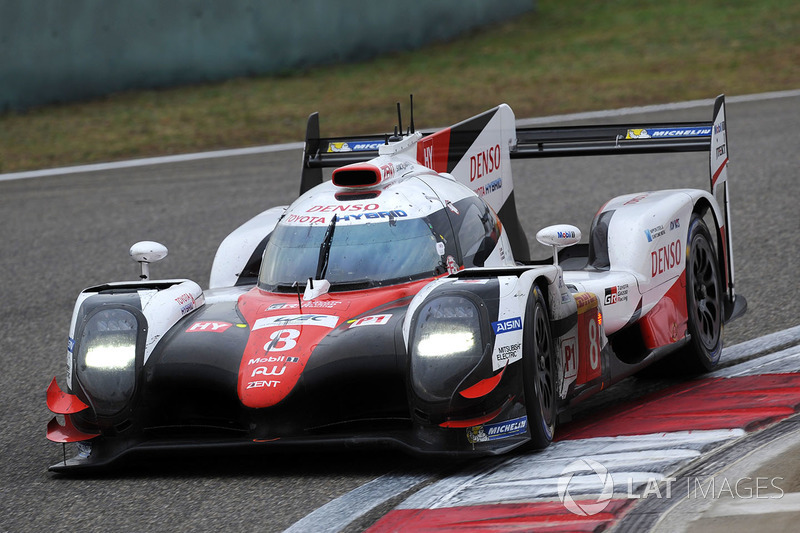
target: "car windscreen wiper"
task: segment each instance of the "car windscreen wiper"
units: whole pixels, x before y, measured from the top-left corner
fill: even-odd
[[[337,217],[334,214],[327,229],[320,247],[320,251],[315,279],[324,279],[327,270],[331,244],[335,229]]]

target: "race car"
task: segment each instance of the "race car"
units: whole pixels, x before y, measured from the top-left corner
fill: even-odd
[[[523,445],[544,449],[553,439],[558,419],[580,401],[657,361],[693,373],[715,367],[721,354],[723,324],[746,312],[746,300],[734,292],[724,96],[719,96],[710,122],[516,129],[513,111],[504,104],[446,129],[424,133],[403,126],[398,103],[398,125],[393,135],[321,138],[317,113],[309,117],[302,167],[300,197],[290,205],[268,209],[232,232],[218,247],[206,291],[191,279],[153,280],[149,267],[168,253],[162,244],[146,241],[134,244],[130,255],[141,264],[141,279],[92,286],[79,294],[70,325],[65,388],[54,377],[47,391],[47,406],[57,415],[47,426],[47,438],[58,443],[77,443],[77,455],[49,467],[58,472],[107,466],[134,452],[207,448],[296,449],[301,446],[393,446],[421,454],[484,455],[504,453]],[[711,190],[687,189],[639,192],[612,198],[595,214],[586,243],[577,227],[563,223],[538,231],[536,240],[552,248],[552,257],[531,261],[527,237],[516,215],[511,158],[676,152],[709,151]]]

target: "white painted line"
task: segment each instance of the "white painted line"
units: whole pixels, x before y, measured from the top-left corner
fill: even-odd
[[[346,526],[380,505],[392,498],[415,486],[428,480],[432,476],[424,475],[401,475],[387,474],[365,484],[317,509],[289,527],[284,533],[333,533],[343,530]]]
[[[155,165],[175,163],[197,160],[210,159],[302,149],[304,142],[291,143],[197,153],[173,155],[113,162],[0,174],[0,181],[43,177]],[[643,113],[687,109],[713,105],[714,99],[705,99],[682,102],[626,108],[605,111],[587,112],[517,120],[517,126],[528,126],[552,123],[614,117]],[[800,96],[800,89],[747,95],[726,97],[726,103],[735,103],[759,101]]]
[[[305,144],[301,142],[292,143],[223,150],[207,152],[173,155],[114,162],[83,165],[4,174],[0,174],[0,181],[54,176],[59,175],[111,170],[201,160],[250,155],[291,150],[302,149]]]
[[[800,326],[796,326],[791,328],[766,335],[729,347],[724,347],[722,355],[723,362],[728,361],[735,361],[739,359],[750,357],[757,354],[767,352],[779,347],[783,346],[800,344]]]
[[[777,493],[768,495],[763,493],[760,498],[735,498],[717,499],[709,510],[703,513],[703,517],[724,517],[792,512],[800,512],[800,493]]]
[[[748,375],[767,374],[795,373],[800,372],[800,345],[795,345],[787,349],[754,359],[726,368],[707,374],[706,377],[732,377]]]

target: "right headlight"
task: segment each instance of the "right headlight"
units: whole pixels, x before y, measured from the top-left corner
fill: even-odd
[[[479,309],[470,299],[460,296],[440,296],[422,305],[418,311],[411,339],[411,368],[412,384],[416,394],[426,401],[436,402],[450,399],[458,386],[482,359],[483,347]]]
[[[136,384],[136,360],[139,323],[136,315],[124,309],[114,308],[100,310],[87,320],[78,341],[79,346],[77,356],[77,376],[86,393],[90,396],[91,402],[99,416],[111,416],[122,410],[133,397]]]

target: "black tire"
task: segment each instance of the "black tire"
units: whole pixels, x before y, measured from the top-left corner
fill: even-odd
[[[535,449],[542,449],[547,447],[553,439],[557,415],[555,352],[546,304],[541,289],[535,285],[529,297],[526,313],[525,329],[523,333],[523,383],[529,429],[531,434],[531,446]]]
[[[689,373],[702,373],[711,370],[718,364],[723,344],[722,336],[723,328],[723,287],[717,255],[714,248],[714,242],[706,225],[700,216],[695,214],[690,221],[686,259],[686,297],[688,317],[688,332],[691,338],[678,355],[683,369]]]

